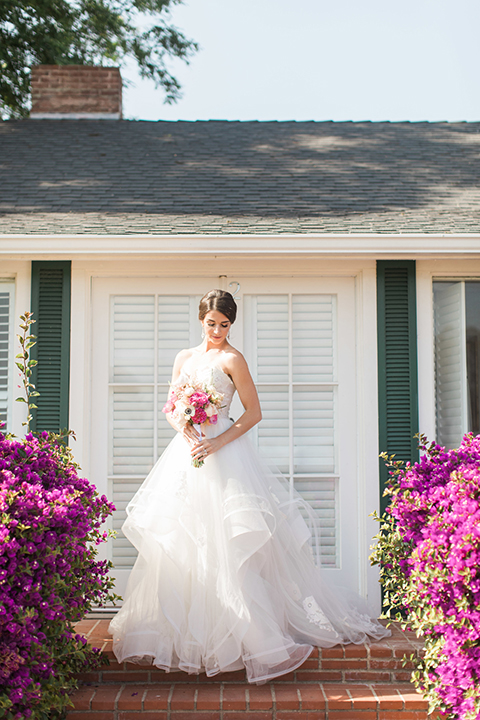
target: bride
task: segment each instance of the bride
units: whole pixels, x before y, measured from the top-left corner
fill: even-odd
[[[339,643],[363,643],[369,635],[378,640],[390,632],[366,614],[359,597],[347,598],[344,591],[328,587],[309,546],[310,532],[298,508],[300,499],[263,464],[245,433],[261,420],[261,411],[256,389],[243,356],[228,341],[229,330],[236,317],[236,305],[231,293],[213,289],[203,297],[198,310],[204,339],[199,347],[180,351],[174,363],[171,392],[165,409],[167,419],[178,432],[128,506],[123,531],[139,552],[130,576],[124,606],[110,623],[114,652],[119,662],[152,663],[159,668],[211,675],[245,668],[249,682],[261,683],[301,666],[315,646],[330,647]],[[187,393],[196,388],[214,387],[222,406],[199,427],[180,420],[175,407],[175,389],[187,386]],[[229,420],[229,407],[236,390],[245,410],[237,421]]]

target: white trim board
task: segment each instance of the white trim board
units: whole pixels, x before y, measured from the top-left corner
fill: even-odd
[[[72,235],[0,234],[0,256],[37,258],[106,257],[131,257],[164,255],[181,257],[187,255],[252,255],[256,256],[315,255],[337,257],[414,258],[431,257],[440,258],[480,256],[480,234],[273,234],[213,234],[209,234],[127,235],[102,235],[78,234]]]

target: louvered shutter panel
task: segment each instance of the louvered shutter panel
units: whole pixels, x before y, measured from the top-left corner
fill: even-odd
[[[309,502],[315,514],[321,521],[321,560],[324,565],[335,566],[337,560],[336,521],[337,487],[334,423],[336,399],[336,303],[333,295],[262,295],[244,295],[245,354],[258,389],[263,415],[262,421],[252,434],[264,459],[286,476],[303,498]]]
[[[180,350],[200,343],[200,331],[197,317],[199,297],[195,296],[157,296],[153,295],[115,295],[111,297],[110,318],[110,409],[111,437],[109,476],[113,489],[112,497],[116,508],[112,526],[118,533],[113,542],[113,561],[116,568],[132,568],[136,555],[136,550],[123,535],[121,528],[125,518],[125,508],[175,433],[161,412],[167,396],[174,358]]]
[[[334,421],[335,391],[333,386],[319,387],[314,383],[332,383],[335,378],[334,335],[335,305],[333,296],[293,295],[292,300],[292,378],[294,383],[302,383],[302,385],[294,385],[293,394],[294,462],[294,472],[299,473],[319,472],[335,473],[334,440]]]
[[[9,429],[10,423],[10,394],[9,390],[10,386],[11,361],[10,352],[10,337],[12,330],[12,304],[13,283],[0,282],[0,423],[4,423],[1,429],[4,431]]]
[[[31,307],[36,323],[31,330],[37,337],[37,343],[32,349],[32,356],[39,362],[33,374],[33,381],[40,395],[36,400],[37,410],[33,411],[32,429],[38,431],[46,430],[57,431],[68,427],[70,340],[70,302],[71,266],[70,262],[51,261],[53,262],[36,261],[32,263],[32,292]]]
[[[158,385],[157,432],[157,446],[156,457],[159,457],[176,433],[166,420],[162,410],[168,394],[174,360],[179,351],[185,348],[199,345],[201,341],[201,330],[198,318],[198,307],[200,296],[165,296],[158,296],[158,337],[157,341],[158,363],[157,373]]]
[[[396,455],[396,459],[415,462],[418,458],[417,443],[414,436],[418,431],[417,354],[416,317],[415,265],[414,261],[377,261],[377,298],[378,344],[379,410],[379,449]],[[383,487],[388,475],[384,463],[380,462],[380,471]],[[385,501],[382,497],[382,508]]]
[[[448,448],[458,447],[468,428],[466,339],[465,298],[465,282],[434,284],[435,351],[436,409],[437,443]]]
[[[254,430],[252,434],[266,462],[277,467],[283,473],[289,474],[290,468],[289,454],[290,438],[289,381],[289,295],[244,295],[245,354],[254,381],[257,385],[264,420]]]

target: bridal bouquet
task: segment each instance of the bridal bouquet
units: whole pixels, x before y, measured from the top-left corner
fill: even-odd
[[[163,413],[171,413],[174,420],[180,427],[184,427],[187,423],[199,426],[206,423],[213,425],[217,424],[219,410],[224,394],[217,392],[213,385],[190,382],[183,385],[172,385],[168,400],[163,408]],[[192,464],[196,467],[201,467],[205,461],[193,459]]]

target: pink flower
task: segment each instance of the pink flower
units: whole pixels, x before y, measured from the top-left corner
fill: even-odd
[[[207,419],[207,415],[205,411],[201,408],[197,408],[197,409],[194,416],[193,416],[192,420],[194,424],[200,424],[204,423]]]
[[[196,407],[203,407],[208,404],[209,400],[208,395],[203,392],[194,392],[190,397],[190,403]]]
[[[172,412],[175,408],[175,407],[174,403],[170,400],[169,399],[162,409],[163,414],[164,413],[168,413]]]
[[[213,425],[217,424],[218,419],[218,415],[211,415],[209,419],[209,424]]]

